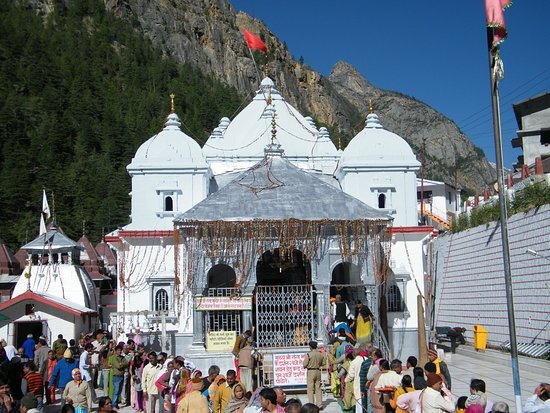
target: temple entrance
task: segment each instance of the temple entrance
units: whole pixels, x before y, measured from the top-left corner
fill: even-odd
[[[273,250],[264,252],[258,262],[256,268],[257,285],[298,285],[311,284],[311,266],[309,260],[304,259],[302,252],[295,249],[290,253],[285,252],[281,254],[278,247]]]
[[[255,304],[254,319],[257,335],[256,339],[259,347],[281,347],[304,346],[314,337],[314,320],[315,290],[311,283],[311,266],[309,260],[305,259],[301,251],[295,249],[290,252],[281,253],[279,247],[263,253],[256,266],[256,272],[257,282],[255,292]]]
[[[233,268],[225,264],[217,264],[210,269],[207,274],[207,286],[205,295],[209,297],[231,297],[235,295],[236,274]],[[241,334],[242,318],[242,312],[235,310],[227,310],[219,309],[205,312],[204,317],[205,336],[212,331],[234,331],[238,334]]]
[[[355,316],[356,304],[360,302],[367,305],[368,298],[366,292],[366,287],[361,279],[361,268],[353,263],[345,262],[341,262],[333,269],[330,288],[330,297],[334,298],[338,295],[340,295],[343,302],[347,303],[353,315]]]

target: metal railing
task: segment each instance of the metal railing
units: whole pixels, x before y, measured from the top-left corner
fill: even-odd
[[[314,308],[315,304],[314,291],[311,285],[289,285],[285,286],[258,286],[256,290],[256,316],[257,344],[258,348],[273,347],[287,347],[307,345],[309,341],[315,337],[315,315]]]

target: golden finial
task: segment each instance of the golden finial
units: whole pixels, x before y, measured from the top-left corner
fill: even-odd
[[[275,112],[276,111],[273,111],[272,116],[271,127],[272,125],[272,131],[271,144],[273,145],[276,138],[276,133],[277,133],[276,129]]]
[[[369,99],[369,113],[373,114],[371,113],[375,112],[373,110],[372,99]]]
[[[264,77],[269,77],[270,73],[268,64],[267,59],[264,65]]]
[[[271,105],[272,103],[271,88],[269,88],[268,96],[266,102],[267,105]]]
[[[171,93],[173,94],[170,94],[171,104],[171,108],[170,113],[174,113],[175,111],[175,106],[174,102],[175,94]]]

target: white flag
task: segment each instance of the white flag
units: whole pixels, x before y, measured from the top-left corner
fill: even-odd
[[[45,234],[47,231],[46,223],[45,222],[44,218],[44,214],[41,214],[40,219],[40,231],[39,235]]]
[[[43,190],[43,199],[42,210],[42,214],[46,215],[46,218],[44,219],[48,220],[51,216],[49,205],[47,199],[45,190]]]

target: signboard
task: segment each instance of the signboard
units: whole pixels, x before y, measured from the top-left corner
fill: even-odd
[[[252,310],[252,296],[242,296],[240,297],[195,297],[195,309],[198,311],[231,310]]]
[[[236,340],[236,331],[212,331],[207,334],[207,351],[212,352],[230,352],[233,348],[234,344]]]
[[[295,353],[289,353],[273,354],[274,386],[293,386],[300,385],[307,386],[307,370],[303,368],[303,362],[307,354],[306,352],[297,352]]]

